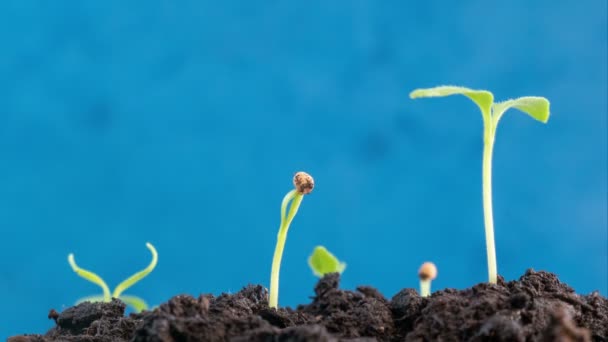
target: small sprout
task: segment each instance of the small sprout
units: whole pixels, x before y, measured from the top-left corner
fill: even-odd
[[[492,200],[492,157],[496,131],[499,120],[508,109],[514,108],[545,124],[548,120],[550,115],[550,103],[546,98],[530,96],[495,103],[493,93],[483,90],[475,90],[463,87],[449,86],[440,86],[432,88],[414,90],[410,94],[411,99],[426,97],[441,97],[453,95],[464,95],[477,104],[481,111],[484,125],[484,134],[483,138],[484,144],[482,166],[482,187],[485,231],[489,282],[495,284],[497,280],[497,267],[494,237],[494,230]]]
[[[314,180],[310,175],[304,172],[297,172],[294,176],[293,181],[295,189],[288,192],[283,199],[281,206],[281,220],[274,254],[272,264],[269,297],[269,307],[273,308],[277,308],[278,304],[279,278],[280,268],[282,256],[289,227],[298,210],[303,198],[303,195],[308,194],[314,189]],[[288,205],[291,200],[289,211],[286,215]]]
[[[98,295],[81,298],[81,299],[77,301],[77,304],[87,301],[92,302],[97,302],[101,301],[106,302],[110,302],[112,298],[120,299],[128,305],[133,307],[137,313],[147,309],[149,307],[144,300],[138,297],[126,295],[122,295],[123,292],[153,271],[157,263],[158,257],[157,251],[151,243],[146,243],[146,246],[150,251],[152,255],[152,259],[149,265],[144,269],[134,274],[119,284],[111,295],[109,288],[102,278],[90,271],[81,268],[75,263],[74,256],[71,252],[68,257],[68,261],[73,270],[79,276],[87,280],[100,286],[103,291],[103,295]]]
[[[422,297],[426,297],[430,296],[431,290],[431,282],[436,278],[437,274],[437,269],[434,263],[430,262],[423,263],[419,269],[418,274],[420,281],[420,293]]]
[[[316,246],[313,251],[311,255],[308,259],[308,263],[315,276],[322,277],[329,273],[341,273],[346,269],[346,264],[340,261],[331,253],[323,246]]]

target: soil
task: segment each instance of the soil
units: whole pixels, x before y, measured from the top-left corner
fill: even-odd
[[[269,309],[267,302],[268,292],[260,285],[249,285],[236,294],[204,295],[197,297],[178,295],[151,311],[124,316],[125,305],[117,300],[107,303],[83,303],[59,313],[52,309],[48,317],[56,322],[56,326],[43,335],[21,335],[8,338],[8,342],[87,341],[93,342],[148,341],[168,342],[179,341],[321,341],[608,341],[608,300],[596,292],[586,295],[578,295],[552,273],[529,270],[518,281],[505,282],[501,277],[497,285],[479,284],[464,290],[448,289],[436,292],[427,298],[420,297],[415,289],[403,289],[389,300],[372,287],[363,286],[351,291],[339,289],[339,274],[328,274],[317,283],[312,303],[292,308]]]

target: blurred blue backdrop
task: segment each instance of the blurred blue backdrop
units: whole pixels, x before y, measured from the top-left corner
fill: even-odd
[[[607,292],[607,1],[438,1],[248,2],[154,1],[142,3],[118,1],[76,1],[54,2],[15,0],[0,4],[0,232],[0,303],[0,337],[21,333],[44,332],[53,325],[46,317],[50,307],[61,311],[80,297],[100,292],[97,287],[77,277],[68,266],[66,255],[73,251],[80,265],[99,273],[112,286],[150,262],[145,241],[155,243],[160,255],[158,267],[150,276],[128,291],[158,305],[178,293],[234,292],[250,282],[267,285],[279,219],[279,205],[295,171],[306,170],[316,178],[316,191],[306,197],[290,231],[282,264],[280,304],[292,306],[309,301],[315,280],[305,261],[315,244],[324,244],[348,265],[342,284],[347,289],[364,283],[378,287],[388,298],[404,287],[417,287],[416,271],[422,261],[435,260],[440,273],[432,288],[464,288],[487,279],[481,197],[482,120],[477,108],[463,97],[411,101],[407,94],[413,89],[448,83],[492,90],[498,100],[527,95],[545,96],[552,101],[552,118],[545,126],[518,112],[510,112],[500,123],[494,157],[494,205],[499,273],[509,280],[517,279],[528,267],[555,272],[579,293]]]

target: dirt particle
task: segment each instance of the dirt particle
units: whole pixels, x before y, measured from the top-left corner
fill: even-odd
[[[53,319],[57,324],[57,320],[59,316],[59,314],[55,309],[51,309],[47,317],[49,318],[47,319]]]

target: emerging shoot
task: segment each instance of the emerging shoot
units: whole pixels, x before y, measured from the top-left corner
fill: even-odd
[[[464,95],[474,102],[480,108],[484,125],[483,139],[484,143],[482,165],[482,186],[484,217],[489,282],[495,284],[497,280],[497,267],[494,237],[494,229],[492,199],[492,157],[496,131],[499,120],[508,109],[513,108],[527,114],[534,119],[544,123],[548,121],[550,113],[550,103],[546,98],[529,96],[495,103],[493,93],[483,90],[473,90],[468,88],[452,86],[440,86],[435,88],[417,89],[410,93],[410,98],[414,99],[424,97],[442,97],[452,95]]]
[[[137,313],[147,309],[149,307],[144,300],[138,297],[126,295],[121,295],[124,291],[148,275],[155,267],[157,263],[158,257],[157,251],[152,244],[146,242],[146,246],[150,251],[152,255],[152,259],[149,265],[144,269],[134,274],[119,284],[111,294],[109,288],[103,279],[93,272],[81,268],[75,263],[74,256],[71,252],[68,257],[68,261],[73,270],[79,276],[101,287],[104,294],[81,298],[77,303],[78,304],[86,301],[93,302],[103,301],[104,302],[110,302],[113,297],[121,300],[128,305],[134,308]]]
[[[315,276],[320,278],[329,273],[341,273],[346,269],[346,264],[340,261],[331,253],[323,246],[316,246],[313,251],[312,255],[308,259],[308,263]]]
[[[279,278],[280,268],[282,256],[289,227],[298,210],[303,198],[303,195],[308,194],[314,189],[314,179],[308,174],[304,172],[298,172],[294,175],[293,182],[295,188],[287,193],[283,199],[281,206],[281,220],[274,254],[272,264],[270,284],[269,303],[269,307],[273,308],[277,308],[278,304]],[[287,206],[291,200],[289,210],[287,214]]]
[[[420,281],[420,294],[422,297],[426,297],[430,296],[431,290],[431,281],[435,279],[437,275],[437,269],[434,263],[430,262],[426,262],[421,265],[418,274]]]

